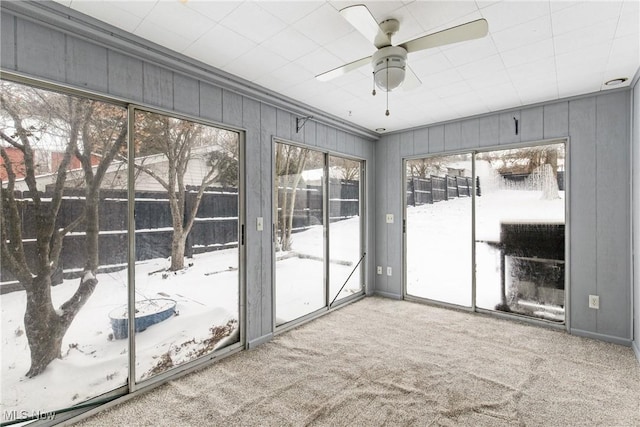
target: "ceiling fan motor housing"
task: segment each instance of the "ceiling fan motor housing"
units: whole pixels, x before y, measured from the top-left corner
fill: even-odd
[[[372,58],[372,63],[375,83],[381,90],[390,91],[398,87],[403,83],[405,76],[405,71],[407,55],[407,51],[403,48],[399,46],[388,46],[380,49],[375,52]]]

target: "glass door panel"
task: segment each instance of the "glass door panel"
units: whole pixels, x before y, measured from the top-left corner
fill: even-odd
[[[471,306],[472,274],[471,262],[472,188],[472,166],[471,153],[451,156],[431,157],[406,161],[406,168],[406,278],[407,294],[414,296],[458,305]]]
[[[362,277],[361,258],[363,257],[361,245],[361,234],[362,226],[360,212],[360,178],[361,162],[336,156],[329,156],[329,252],[330,256],[329,265],[329,276],[330,280],[329,301],[338,300],[362,291]]]
[[[239,138],[237,133],[156,113],[135,110],[135,229],[136,235],[135,324],[136,329],[135,344],[136,380],[140,381],[239,341],[239,261],[238,228],[239,202]],[[127,319],[126,306],[112,313],[112,318]],[[117,340],[127,336],[127,322],[123,321]]]
[[[325,278],[324,209],[325,155],[320,152],[283,143],[275,143],[275,166],[274,189],[276,235],[275,272],[276,324],[279,325],[296,319],[326,306]]]
[[[0,399],[3,425],[38,417],[49,419],[57,411],[79,404],[126,385],[128,376],[128,342],[114,340],[108,315],[112,309],[127,303],[127,166],[120,155],[127,149],[127,112],[124,108],[84,98],[2,81],[1,86],[0,130],[9,143],[0,143],[0,237],[3,243],[0,258],[0,300],[2,333]]]
[[[515,313],[528,316],[561,322],[565,320],[565,244],[565,193],[564,180],[565,148],[563,143],[506,150],[499,150],[477,154],[476,161],[476,178],[478,185],[476,204],[476,305],[482,308]]]

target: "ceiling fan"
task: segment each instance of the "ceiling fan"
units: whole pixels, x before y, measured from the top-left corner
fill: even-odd
[[[357,30],[373,43],[377,50],[372,56],[366,57],[320,74],[315,77],[321,81],[328,81],[352,71],[370,63],[373,69],[374,87],[372,94],[376,95],[375,86],[388,93],[402,84],[405,91],[415,88],[421,84],[419,79],[407,64],[407,54],[448,44],[485,37],[488,32],[488,22],[484,19],[480,19],[417,38],[395,46],[391,42],[391,38],[399,29],[399,20],[390,18],[378,23],[365,5],[353,5],[340,10],[340,14]],[[389,115],[388,105],[386,115]]]

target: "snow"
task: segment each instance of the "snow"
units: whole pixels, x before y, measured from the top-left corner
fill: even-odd
[[[458,198],[429,205],[407,206],[407,294],[463,306],[471,306],[472,260],[471,237],[471,198]],[[500,224],[509,222],[530,223],[564,223],[564,193],[560,192],[561,199],[542,200],[542,191],[502,190],[487,185],[481,197],[476,197],[476,303],[478,307],[492,309],[501,302],[500,277],[500,251],[491,244],[500,240]]]
[[[24,376],[29,368],[30,359],[23,318],[26,305],[26,293],[21,291],[0,295],[0,305],[2,312],[2,358],[1,411],[55,410],[76,404],[126,384],[128,373],[128,339],[114,340],[108,313],[127,304],[127,269],[116,272],[97,274],[98,284],[95,290],[70,327],[62,343],[62,358],[53,361],[42,374],[30,379]],[[168,274],[164,280],[161,272],[170,265],[167,259],[155,259],[137,263],[135,296],[138,302],[151,298],[168,298],[176,301],[177,315],[136,334],[136,380],[147,378],[146,373],[156,365],[162,354],[171,352],[174,365],[188,361],[190,352],[202,347],[201,341],[211,336],[210,327],[223,326],[231,320],[239,320],[238,279],[238,248],[200,254],[189,260],[194,265],[182,271]],[[78,279],[72,279],[52,288],[53,307],[59,306],[73,294],[78,284]],[[239,339],[235,331],[231,337],[218,343],[217,348]],[[186,346],[180,345],[195,340]]]
[[[125,309],[127,302],[127,269],[97,274],[98,286],[70,327],[63,341],[63,358],[53,361],[41,375],[30,379],[25,377],[30,361],[23,319],[26,303],[26,292],[14,292],[0,296],[0,306],[2,310],[2,360],[1,411],[49,411],[77,404],[126,384],[128,373],[128,339],[114,339],[108,313]],[[200,254],[187,261],[193,265],[179,272],[164,272],[169,265],[168,259],[154,259],[136,263],[135,301],[144,301],[150,298],[166,298],[177,301],[176,315],[136,334],[135,375],[137,381],[145,379],[164,354],[171,354],[174,366],[193,359],[192,354],[200,348],[202,340],[210,336],[212,325],[223,326],[231,320],[239,320],[238,279],[238,248],[233,248]],[[294,234],[293,252],[277,252],[276,275],[276,313],[279,323],[297,318],[325,306],[322,226],[313,226],[305,231]],[[360,223],[359,216],[330,224],[331,253],[330,272],[331,276],[329,302],[333,299],[360,259]],[[73,294],[78,284],[78,279],[72,279],[52,288],[53,306],[59,306]],[[362,290],[359,266],[338,297],[343,298]],[[239,340],[237,325],[231,336],[219,343],[216,349]]]
[[[323,225],[310,226],[306,231],[292,234],[293,244],[291,252],[278,252],[275,257],[281,260],[276,263],[275,281],[276,285],[276,323],[281,324],[295,319],[321,308],[325,307],[324,274],[324,259]],[[349,219],[331,223],[329,227],[330,260],[329,264],[330,286],[328,298],[328,304],[338,295],[337,300],[358,292],[362,289],[361,266],[356,266],[362,255],[360,247],[360,217],[356,216]],[[342,291],[339,289],[347,282]]]

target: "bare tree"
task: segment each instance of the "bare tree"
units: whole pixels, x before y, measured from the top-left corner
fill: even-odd
[[[563,153],[559,145],[543,145],[516,149],[491,152],[479,154],[477,158],[489,161],[493,168],[501,174],[533,174],[539,176],[543,194],[542,198],[546,200],[559,198],[557,177],[558,171],[559,154]]]
[[[286,144],[276,144],[276,176],[280,179],[275,189],[278,209],[278,229],[280,237],[279,245],[281,250],[288,251],[292,249],[292,233],[294,213],[297,190],[301,180],[302,173],[309,158],[309,150]]]
[[[330,157],[330,163],[333,169],[334,167],[337,173],[331,171],[329,172],[335,176],[331,177],[349,181],[356,180],[359,178],[360,170],[360,166],[359,162],[350,159],[339,157]]]
[[[161,185],[167,193],[171,212],[173,232],[171,250],[171,271],[176,271],[184,268],[186,240],[193,226],[205,189],[215,183],[223,185],[237,186],[238,174],[238,149],[237,134],[232,132],[158,114],[143,112],[136,112],[135,139],[137,158],[133,165],[137,170],[150,176]],[[186,198],[189,184],[187,176],[189,171],[196,181],[197,190],[193,204],[187,212]],[[162,163],[152,163],[148,161],[159,154],[161,157]],[[196,172],[193,161],[198,161],[200,166]]]
[[[26,291],[27,299],[24,318],[25,330],[30,350],[31,364],[26,376],[35,378],[55,359],[61,357],[61,344],[67,330],[98,284],[96,276],[98,261],[99,200],[101,184],[108,167],[118,152],[125,147],[127,134],[126,115],[123,109],[94,101],[29,88],[16,84],[2,83],[0,116],[1,124],[0,137],[2,141],[0,152],[7,178],[2,184],[0,227],[0,245],[3,263],[19,281]],[[85,229],[84,253],[85,261],[84,269],[75,293],[57,309],[53,305],[51,293],[52,276],[59,265],[64,237],[81,226]],[[84,182],[85,202],[81,213],[62,227],[55,227],[60,212],[69,168],[75,158],[80,162]],[[64,142],[64,151],[60,159],[54,183],[46,200],[38,190],[36,174],[39,169],[37,148],[42,139]],[[29,204],[33,207],[36,236],[35,258],[28,257],[24,245],[21,207],[26,201],[18,199],[14,190],[17,179],[24,179],[29,192]],[[8,146],[21,152],[23,169],[19,175],[8,154]],[[91,164],[95,154],[100,158],[98,165]]]

